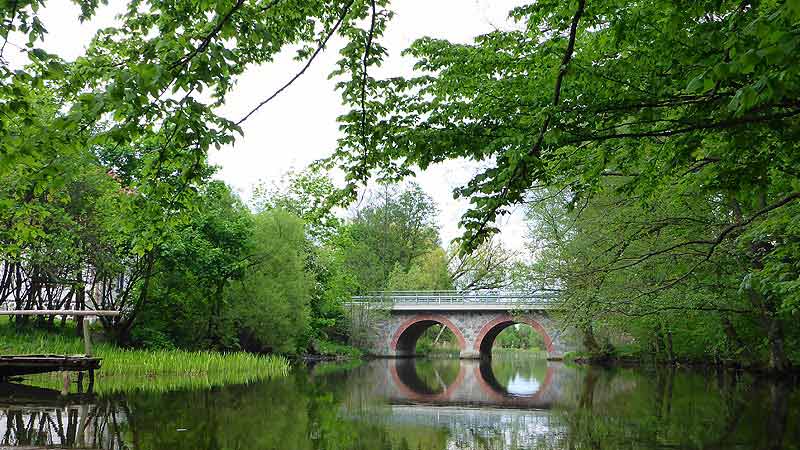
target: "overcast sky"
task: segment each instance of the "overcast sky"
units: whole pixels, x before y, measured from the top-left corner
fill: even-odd
[[[327,76],[338,56],[336,42],[332,42],[326,53],[320,56],[297,82],[244,124],[244,137],[239,137],[232,146],[211,153],[210,161],[220,167],[217,177],[231,185],[243,199],[248,200],[254,186],[261,181],[270,182],[279,180],[288,170],[300,170],[312,162],[330,155],[334,151],[339,133],[336,118],[343,110],[338,92],[334,91],[334,80],[328,80]],[[376,75],[385,76],[410,73],[412,61],[399,55],[410,43],[415,39],[424,35],[461,42],[470,42],[474,36],[499,28],[514,26],[506,20],[508,12],[519,0],[394,0],[392,8],[396,13],[382,42],[391,55]],[[98,27],[111,25],[115,14],[120,11],[124,2],[110,0],[110,6],[101,7],[96,18],[85,24],[78,23],[78,9],[69,1],[49,1],[42,19],[49,32],[43,47],[70,60],[81,54]],[[441,211],[438,219],[445,244],[460,234],[457,223],[468,204],[465,200],[454,200],[452,194],[454,188],[465,183],[477,170],[476,164],[466,161],[453,161],[430,168],[414,178],[438,203]],[[224,117],[238,118],[292,77],[302,65],[292,60],[293,52],[287,51],[269,65],[250,68],[240,79],[221,112]],[[519,208],[514,214],[502,219],[500,237],[510,247],[521,248],[525,230]],[[12,46],[5,50],[12,62],[20,56]]]

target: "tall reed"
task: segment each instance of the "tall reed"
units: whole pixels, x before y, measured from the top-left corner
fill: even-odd
[[[100,385],[142,385],[141,378],[160,379],[161,383],[148,383],[163,386],[219,385],[231,383],[242,383],[284,376],[289,373],[289,361],[282,356],[268,355],[257,355],[243,352],[223,353],[204,351],[124,349],[107,343],[98,343],[94,348],[94,355],[102,359],[101,368],[97,373]],[[71,355],[83,353],[83,344],[80,338],[63,334],[32,331],[19,332],[8,324],[0,324],[0,355],[41,354]]]

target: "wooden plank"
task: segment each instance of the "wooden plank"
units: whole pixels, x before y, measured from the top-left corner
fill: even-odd
[[[101,310],[0,310],[0,316],[24,316],[47,315],[76,316],[117,316],[121,315],[121,311]]]
[[[23,446],[10,446],[12,447],[4,446],[0,446],[0,450],[102,450],[91,447],[77,447],[71,446],[72,447],[51,446],[45,447]]]
[[[82,355],[75,356],[61,355],[16,355],[12,356],[0,356],[0,378],[22,375],[62,371],[76,371],[95,370],[100,368],[101,362],[100,358],[87,357]]]

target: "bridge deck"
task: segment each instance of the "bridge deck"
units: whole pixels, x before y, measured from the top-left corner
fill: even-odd
[[[373,305],[377,307],[400,311],[407,310],[494,311],[529,310],[545,310],[557,308],[556,299],[552,292],[469,292],[447,291],[390,291],[370,293],[366,295],[352,296],[351,305]]]

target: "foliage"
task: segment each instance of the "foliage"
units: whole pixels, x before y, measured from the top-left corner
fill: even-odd
[[[754,365],[771,359],[775,340],[786,343],[786,358],[797,362],[797,331],[790,318],[778,312],[764,313],[769,304],[759,299],[759,294],[740,285],[753,269],[751,257],[739,249],[740,243],[734,240],[717,242],[713,253],[693,251],[682,244],[703,239],[710,228],[728,222],[725,200],[685,192],[678,196],[674,189],[661,192],[652,206],[644,209],[638,201],[615,193],[611,184],[608,189],[597,193],[578,210],[565,209],[562,202],[549,200],[530,210],[532,246],[541,257],[527,272],[537,283],[561,286],[560,298],[572,313],[572,320],[594,340],[596,335],[607,343],[588,343],[611,350],[610,343],[636,346],[639,352],[667,360],[712,358],[718,361],[736,361]],[[770,335],[771,326],[779,326],[779,333]],[[682,251],[662,251],[671,247]]]
[[[318,168],[310,168],[300,172],[292,172],[285,174],[279,183],[268,184],[262,183],[254,188],[252,201],[257,212],[272,209],[281,209],[291,213],[300,218],[306,223],[310,237],[315,241],[324,242],[331,239],[341,225],[341,220],[335,214],[331,206],[335,203],[335,197],[339,191],[336,187],[328,174],[323,172]]]
[[[326,340],[319,339],[314,341],[313,347],[316,354],[324,356],[345,357],[353,359],[357,359],[363,357],[363,352],[359,349],[355,347]]]
[[[455,193],[469,197],[474,206],[461,220],[467,231],[465,244],[471,249],[493,231],[492,222],[511,205],[523,201],[531,186],[542,185],[572,189],[575,199],[586,196],[611,173],[631,175],[625,192],[645,194],[654,192],[669,179],[708,180],[703,184],[710,193],[725,190],[746,193],[769,182],[770,176],[791,175],[794,166],[798,79],[797,25],[800,12],[791,2],[696,2],[690,6],[664,1],[636,4],[608,1],[590,3],[581,0],[569,2],[544,1],[515,8],[510,15],[519,24],[510,30],[496,30],[465,44],[430,38],[417,39],[405,53],[417,59],[415,76],[373,81],[368,104],[378,118],[369,123],[367,152],[353,151],[353,139],[344,139],[336,159],[349,167],[359,164],[349,175],[365,177],[373,168],[395,176],[404,176],[415,166],[424,169],[433,163],[460,157],[494,163]],[[788,198],[796,188],[787,184],[770,195],[775,200]]]
[[[151,288],[152,301],[142,308],[140,325],[133,330],[132,343],[149,347],[174,343],[184,348],[235,347],[231,342],[225,343],[219,321],[223,311],[225,289],[232,280],[239,279],[244,275],[253,256],[249,245],[253,232],[253,219],[251,215],[225,185],[219,182],[211,182],[203,187],[197,207],[186,224],[176,229],[162,247],[156,266],[156,271]]]
[[[403,271],[398,264],[390,274],[388,284],[388,289],[397,291],[410,290],[418,290],[423,291],[427,290],[440,291],[453,289],[453,284],[451,276],[448,270],[448,262],[444,250],[440,247],[436,247],[428,252],[413,259],[407,271]]]
[[[459,291],[496,290],[508,287],[512,282],[512,274],[514,266],[519,256],[517,252],[508,249],[497,239],[491,239],[484,242],[472,251],[467,253],[461,252],[456,242],[451,243],[448,249],[449,265],[454,284]]]
[[[306,349],[309,330],[310,275],[305,271],[305,230],[301,220],[284,211],[276,210],[262,212],[255,217],[254,242],[254,260],[250,269],[240,281],[234,283],[226,292],[229,311],[224,311],[225,316],[229,314],[238,333],[238,339],[243,348],[254,351],[276,351],[282,353],[294,353]]]
[[[242,276],[247,239],[241,239],[248,220],[233,199],[225,209],[204,211],[210,202],[221,207],[227,200],[214,197],[207,151],[232,143],[242,131],[240,125],[292,83],[296,77],[241,118],[222,117],[219,108],[227,100],[238,76],[251,66],[270,62],[288,46],[296,47],[296,58],[310,65],[335,33],[342,37],[341,61],[335,66],[343,90],[355,95],[366,82],[366,68],[385,53],[377,41],[390,14],[377,1],[272,1],[250,0],[201,2],[131,1],[113,25],[98,31],[82,55],[70,62],[39,48],[47,33],[42,13],[47,1],[0,3],[0,177],[0,273],[0,302],[11,302],[14,308],[95,308],[120,310],[121,317],[101,320],[107,333],[122,344],[236,347],[236,339],[226,332],[220,313],[228,281]],[[80,21],[91,19],[106,2],[79,0]],[[4,58],[4,51],[18,51],[24,62],[14,65]],[[175,321],[164,314],[165,308],[179,313]],[[369,29],[360,28],[365,17],[371,17]],[[36,321],[52,326],[55,316]],[[301,345],[299,336],[289,347]]]
[[[188,385],[185,380],[193,379],[204,384],[218,385],[259,380],[287,375],[289,364],[285,358],[274,356],[264,356],[242,353],[191,352],[178,350],[137,350],[123,349],[108,343],[99,343],[94,346],[95,355],[102,359],[102,367],[99,373],[98,384],[101,390],[110,391],[117,390],[111,386],[130,384],[133,377],[138,377],[137,385],[141,386],[141,377],[154,378],[158,381],[149,384],[156,386],[163,382],[162,388],[167,386]],[[78,354],[83,352],[82,340],[69,334],[37,331],[27,331],[22,333],[7,324],[0,326],[1,337],[0,350],[3,354]]]
[[[447,326],[440,324],[436,324],[427,328],[420,336],[417,340],[414,352],[418,355],[427,355],[450,356],[459,357],[460,350],[456,336]]]
[[[563,208],[558,233],[551,233],[544,245],[571,248],[542,264],[557,267],[543,277],[552,283],[543,287],[560,289],[574,322],[584,330],[586,344],[594,351],[607,347],[592,336],[594,322],[611,330],[618,325],[671,354],[678,339],[707,356],[739,358],[740,351],[778,371],[788,368],[787,346],[796,341],[798,291],[797,201],[800,197],[798,148],[800,80],[800,10],[793,1],[624,2],[575,0],[567,2],[541,1],[517,7],[509,13],[517,26],[488,33],[467,44],[425,37],[414,42],[405,52],[417,60],[413,76],[371,80],[367,101],[351,102],[354,110],[370,109],[368,126],[356,129],[352,113],[334,160],[343,165],[352,179],[366,180],[375,171],[388,178],[400,178],[444,160],[465,158],[481,162],[485,169],[454,193],[473,204],[460,221],[465,230],[461,250],[473,251],[496,231],[495,221],[517,203]],[[697,322],[682,323],[681,312]]]
[[[544,342],[542,338],[530,325],[524,324],[516,324],[508,327],[499,333],[495,339],[493,349],[522,349],[541,350],[545,348]]]
[[[0,52],[7,50],[7,40],[27,39],[23,52],[30,64],[15,70],[4,60],[0,70],[1,163],[0,177],[10,170],[19,172],[31,192],[46,193],[70,178],[48,162],[56,155],[71,156],[94,146],[121,149],[141,162],[141,176],[129,179],[131,189],[171,209],[189,206],[191,198],[182,195],[205,176],[207,150],[231,143],[243,122],[275,95],[257,105],[243,118],[231,119],[220,116],[216,108],[225,102],[237,78],[249,66],[270,62],[285,46],[298,45],[297,58],[311,63],[331,36],[338,32],[346,41],[338,74],[352,76],[349,89],[358,89],[363,75],[346,61],[356,61],[359,47],[371,49],[373,59],[383,54],[373,37],[383,26],[371,26],[369,45],[361,39],[368,33],[355,25],[372,10],[372,22],[382,23],[388,18],[375,12],[375,1],[270,1],[245,0],[198,3],[193,1],[165,2],[158,0],[130,3],[115,25],[99,30],[83,56],[68,62],[37,47],[47,32],[39,16],[47,1],[30,2],[4,2],[0,9],[4,42]],[[58,114],[41,117],[39,99],[54,91]],[[141,253],[158,245],[166,221],[153,226],[152,240],[139,242],[136,249]],[[81,20],[91,19],[101,2],[80,0]],[[19,233],[27,234],[44,232],[35,223]]]
[[[400,192],[389,186],[384,186],[379,198],[357,211],[354,218],[346,225],[344,232],[348,236],[345,265],[354,273],[359,284],[360,291],[377,291],[386,290],[393,269],[407,273],[415,259],[439,246],[438,230],[435,225],[435,219],[438,209],[433,200],[416,184],[411,184]]]
[[[466,44],[423,37],[405,51],[417,61],[412,76],[378,79],[368,73],[388,55],[380,40],[393,14],[385,0],[132,1],[114,25],[98,31],[83,55],[69,62],[38,48],[47,31],[40,14],[46,0],[0,4],[0,302],[16,308],[118,309],[121,317],[100,319],[106,333],[121,344],[299,352],[314,338],[342,340],[348,331],[341,303],[353,294],[392,287],[481,289],[508,285],[511,255],[490,240],[499,218],[517,204],[527,203],[535,243],[519,276],[528,287],[554,289],[592,352],[610,352],[613,344],[630,344],[669,360],[685,357],[757,362],[779,371],[800,360],[800,276],[799,206],[800,10],[795,1],[599,2],[543,0],[511,10],[516,26],[487,33]],[[336,153],[321,166],[343,168],[346,187],[339,189],[322,173],[301,173],[256,195],[259,212],[254,218],[222,184],[212,183],[207,151],[232,143],[245,121],[292,84],[309,67],[335,34],[341,38],[340,57],[331,73],[349,111],[339,117],[342,133]],[[436,163],[460,157],[479,162],[483,170],[454,193],[472,203],[460,222],[466,232],[458,250],[449,250],[450,273],[446,277],[436,224],[437,205],[414,183],[397,190],[392,184]],[[219,115],[238,77],[250,66],[267,63],[288,46],[295,47],[303,69],[240,119]],[[355,199],[356,187],[377,174],[383,193],[343,221],[330,208]],[[92,18],[104,2],[78,0],[81,21]],[[2,55],[18,42],[27,63],[13,67]],[[35,320],[37,326],[55,327],[55,316]]]

